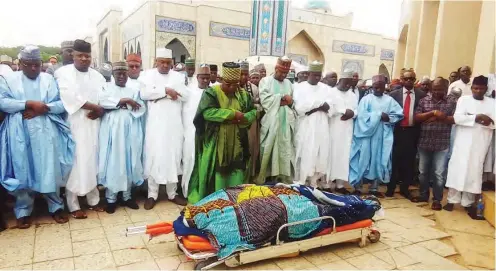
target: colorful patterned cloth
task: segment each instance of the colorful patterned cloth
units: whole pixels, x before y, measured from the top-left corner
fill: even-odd
[[[320,191],[306,186],[278,184],[273,186],[242,185],[221,190],[209,195],[194,205],[186,207],[176,223],[180,222],[190,228],[198,230],[207,235],[213,246],[218,248],[218,258],[224,258],[239,250],[252,250],[274,241],[278,230],[283,224],[315,218],[322,216],[331,216],[335,218],[337,226],[349,224],[362,220],[372,218],[377,210],[381,208],[378,201],[370,200],[363,200],[356,196],[340,196]],[[292,226],[282,231],[280,236],[282,240],[294,240],[307,238],[317,233],[323,228],[332,226],[332,221],[324,220]]]

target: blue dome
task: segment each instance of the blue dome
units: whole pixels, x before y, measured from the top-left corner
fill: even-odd
[[[304,7],[307,9],[319,9],[330,10],[330,1],[328,0],[308,0]]]

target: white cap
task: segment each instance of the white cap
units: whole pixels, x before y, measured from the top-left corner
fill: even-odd
[[[156,58],[172,58],[172,50],[165,48],[157,48],[156,51]]]
[[[0,61],[2,62],[6,61],[4,62],[12,62],[12,58],[7,55],[1,55],[0,57]]]

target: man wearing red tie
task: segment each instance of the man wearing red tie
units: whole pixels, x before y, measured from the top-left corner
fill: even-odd
[[[415,71],[411,70],[405,72],[402,80],[403,88],[392,91],[389,95],[396,100],[403,108],[404,117],[402,121],[396,124],[394,131],[393,156],[392,163],[392,174],[390,182],[385,196],[392,197],[396,188],[397,183],[401,181],[400,190],[400,194],[408,199],[410,196],[408,189],[413,180],[414,175],[416,152],[417,154],[417,146],[420,130],[420,126],[415,124],[414,119],[414,112],[420,100],[427,95],[422,91],[414,88],[414,84],[416,80],[416,76]]]

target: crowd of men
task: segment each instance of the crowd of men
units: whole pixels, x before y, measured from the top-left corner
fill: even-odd
[[[122,205],[134,209],[140,208],[131,192],[131,188],[146,185],[148,194],[143,208],[151,210],[158,200],[160,185],[164,185],[168,199],[178,205],[195,204],[216,190],[247,183],[268,184],[295,183],[343,194],[363,194],[362,185],[369,182],[368,193],[379,198],[392,197],[400,183],[400,194],[415,202],[429,202],[432,182],[432,209],[452,211],[455,204],[460,203],[474,219],[474,203],[481,192],[483,172],[494,172],[494,87],[488,90],[488,78],[484,76],[472,78],[470,67],[463,67],[449,76],[449,80],[439,77],[432,80],[424,78],[418,83],[414,70],[402,70],[400,79],[391,81],[383,75],[373,75],[370,86],[359,78],[359,74],[351,71],[323,75],[323,64],[317,61],[311,62],[306,70],[294,71],[291,58],[280,56],[273,71],[267,71],[262,63],[250,69],[249,63],[244,61],[222,63],[220,77],[217,65],[202,64],[197,66],[193,58],[174,66],[171,49],[157,48],[154,68],[142,72],[140,55],[129,54],[124,61],[102,65],[98,71],[91,67],[91,45],[83,40],[62,43],[63,64],[53,62],[44,73],[39,47],[26,45],[19,54],[19,71],[15,72],[5,64],[0,65],[0,107],[2,123],[0,127],[0,183],[15,199],[14,210],[18,228],[29,228],[36,193],[44,197],[54,221],[66,224],[65,206],[74,218],[83,219],[88,216],[80,205],[78,197],[86,197],[87,209],[114,213],[120,200]],[[409,186],[415,181],[417,155],[420,187],[418,196],[410,195]],[[449,188],[447,205],[441,206],[444,186]],[[387,184],[387,191],[385,195],[377,189],[380,183]],[[105,200],[100,199],[99,186],[105,188]],[[65,188],[64,196],[60,192],[61,187]]]

